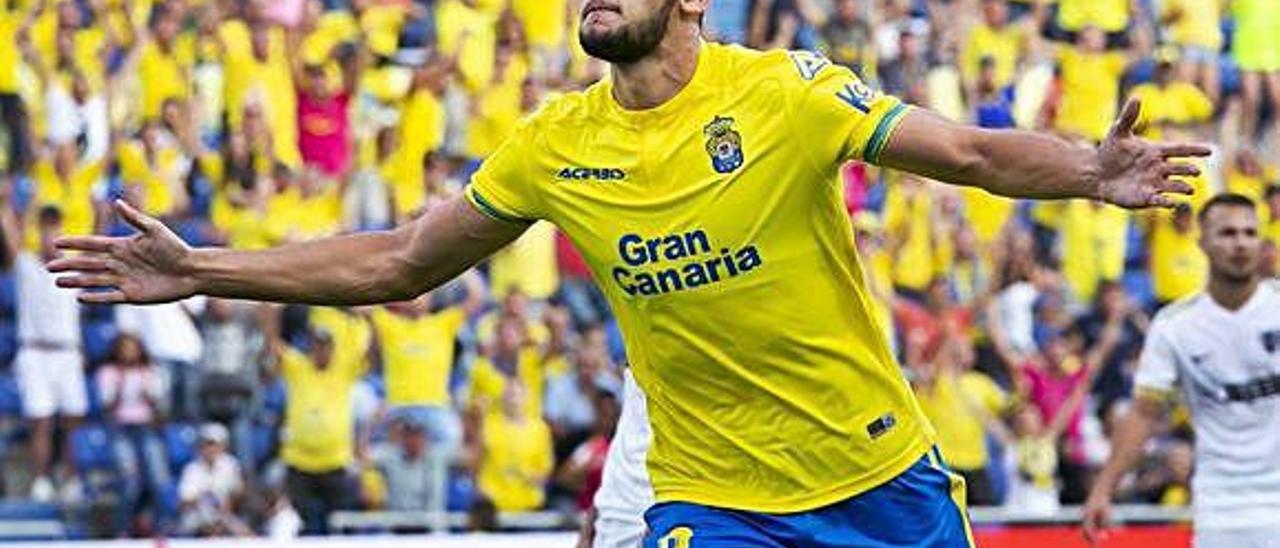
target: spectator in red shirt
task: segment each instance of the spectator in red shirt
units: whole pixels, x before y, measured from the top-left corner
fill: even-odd
[[[346,175],[351,164],[352,151],[348,113],[350,100],[358,80],[360,69],[359,54],[357,49],[346,43],[336,48],[333,53],[342,69],[342,82],[336,91],[330,80],[327,65],[323,63],[302,65],[302,61],[294,61],[295,80],[298,84],[297,118],[298,122],[298,144],[304,163],[317,168],[328,177],[340,178]]]
[[[1073,398],[1074,393],[1086,391],[1103,363],[1107,361],[1119,341],[1125,316],[1113,313],[1108,319],[1102,334],[1096,344],[1085,353],[1082,333],[1075,325],[1062,329],[1043,324],[1036,328],[1036,342],[1040,351],[1025,362],[1016,365],[1019,390],[1029,403],[1037,408],[1047,422],[1059,423],[1059,414],[1067,413],[1065,435],[1059,442],[1059,471],[1062,483],[1060,497],[1062,504],[1080,504],[1087,494],[1088,469],[1081,426],[1083,417],[1080,395]]]
[[[968,333],[972,324],[972,314],[968,309],[956,305],[951,295],[946,278],[938,277],[931,282],[926,290],[924,306],[907,299],[897,299],[893,306],[894,317],[902,340],[914,342],[903,347],[918,348],[920,355],[907,360],[908,364],[931,362],[944,341],[946,333],[963,334]]]
[[[577,508],[584,511],[592,508],[595,494],[601,485],[604,466],[611,441],[615,431],[620,412],[620,405],[616,392],[610,388],[600,387],[593,393],[593,404],[596,416],[595,430],[591,437],[578,446],[561,467],[557,477],[557,482],[571,491],[577,493]]]

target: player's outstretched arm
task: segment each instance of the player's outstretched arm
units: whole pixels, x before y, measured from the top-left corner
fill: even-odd
[[[1110,520],[1111,499],[1123,476],[1134,467],[1142,456],[1144,447],[1164,411],[1164,404],[1151,397],[1136,397],[1132,408],[1120,420],[1112,440],[1111,453],[1103,469],[1096,478],[1093,487],[1083,510],[1082,522],[1083,534],[1088,541],[1095,544],[1100,540]]]
[[[980,187],[999,195],[1021,198],[1088,198],[1101,200],[1127,208],[1172,207],[1175,203],[1170,194],[1188,194],[1193,191],[1189,184],[1172,178],[1198,175],[1199,169],[1185,159],[1211,154],[1207,147],[1194,144],[1155,144],[1134,136],[1133,128],[1138,118],[1140,105],[1135,99],[1127,103],[1105,140],[1096,147],[1080,146],[1047,134],[1013,130],[991,130],[957,124],[923,109],[914,109],[905,116],[881,155],[881,163],[887,167],[916,173],[949,183]]]
[[[115,210],[140,233],[121,238],[94,236],[64,238],[56,244],[62,249],[81,252],[52,262],[49,270],[65,274],[56,281],[62,287],[101,290],[82,294],[81,301],[95,303],[149,303],[173,301],[195,294],[230,298],[325,305],[356,305],[409,299],[447,281],[519,236],[524,226],[497,221],[479,213],[461,196],[433,208],[415,221],[393,230],[341,236],[257,251],[239,251],[223,249],[191,249],[158,220],[145,216],[122,202],[115,203]]]

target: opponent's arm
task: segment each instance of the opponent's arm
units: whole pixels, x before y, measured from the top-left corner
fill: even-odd
[[[1208,147],[1191,144],[1154,144],[1136,137],[1132,131],[1141,107],[1137,101],[1130,101],[1103,142],[1096,147],[1081,146],[1047,134],[1013,130],[991,130],[957,124],[924,109],[913,109],[905,115],[881,155],[880,162],[887,167],[917,173],[948,183],[980,187],[995,194],[1019,198],[1086,198],[1103,200],[1125,208],[1171,207],[1176,203],[1167,193],[1190,194],[1193,187],[1172,177],[1196,176],[1200,172],[1196,166],[1178,160],[1210,154]]]
[[[1143,454],[1143,448],[1152,434],[1164,411],[1164,404],[1151,397],[1136,397],[1131,409],[1120,420],[1112,439],[1111,453],[1104,467],[1097,477],[1083,511],[1083,534],[1093,544],[1100,540],[1102,531],[1110,521],[1111,498],[1122,477],[1137,464]]]
[[[229,298],[329,305],[352,305],[407,300],[449,280],[520,235],[526,226],[492,219],[475,210],[462,196],[431,209],[419,219],[393,230],[334,237],[258,251],[190,248],[157,220],[141,214],[123,202],[116,202],[116,211],[140,232],[126,239],[95,236],[66,238],[58,241],[59,248],[83,252],[50,263],[52,272],[71,273],[58,279],[59,287],[103,289],[82,294],[81,300],[94,303],[167,302],[198,294]]]

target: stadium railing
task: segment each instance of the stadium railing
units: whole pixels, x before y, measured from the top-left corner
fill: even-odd
[[[330,529],[335,532],[354,531],[361,532],[411,529],[443,532],[466,529],[469,524],[469,515],[463,512],[373,511],[341,511],[330,514],[329,519]],[[526,531],[540,531],[574,529],[579,525],[578,515],[550,511],[534,512],[500,512],[496,514],[496,527],[501,530]]]
[[[362,532],[410,529],[438,532],[466,529],[468,525],[468,515],[463,512],[368,511],[344,511],[331,514],[329,520],[331,530],[338,532]],[[970,508],[971,523],[976,526],[1065,525],[1078,524],[1081,518],[1081,508],[1077,506],[1066,506],[1051,512],[1046,512],[1007,507]],[[576,515],[550,511],[535,512],[499,512],[496,517],[497,529],[508,531],[539,531],[572,529],[578,527],[580,517]],[[1154,505],[1121,504],[1113,507],[1112,520],[1116,525],[1169,524],[1190,521],[1191,514],[1188,508],[1172,508]]]

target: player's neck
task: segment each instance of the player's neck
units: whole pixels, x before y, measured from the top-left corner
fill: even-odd
[[[1255,276],[1246,281],[1229,280],[1222,277],[1211,276],[1207,289],[1209,296],[1220,306],[1230,311],[1237,311],[1247,303],[1255,293],[1259,284],[1259,279]]]
[[[628,110],[643,110],[658,107],[675,97],[693,78],[697,68],[702,41],[696,34],[692,36],[679,36],[675,34],[683,30],[673,30],[651,54],[634,63],[626,64],[615,64],[611,65],[612,95],[619,105]]]

